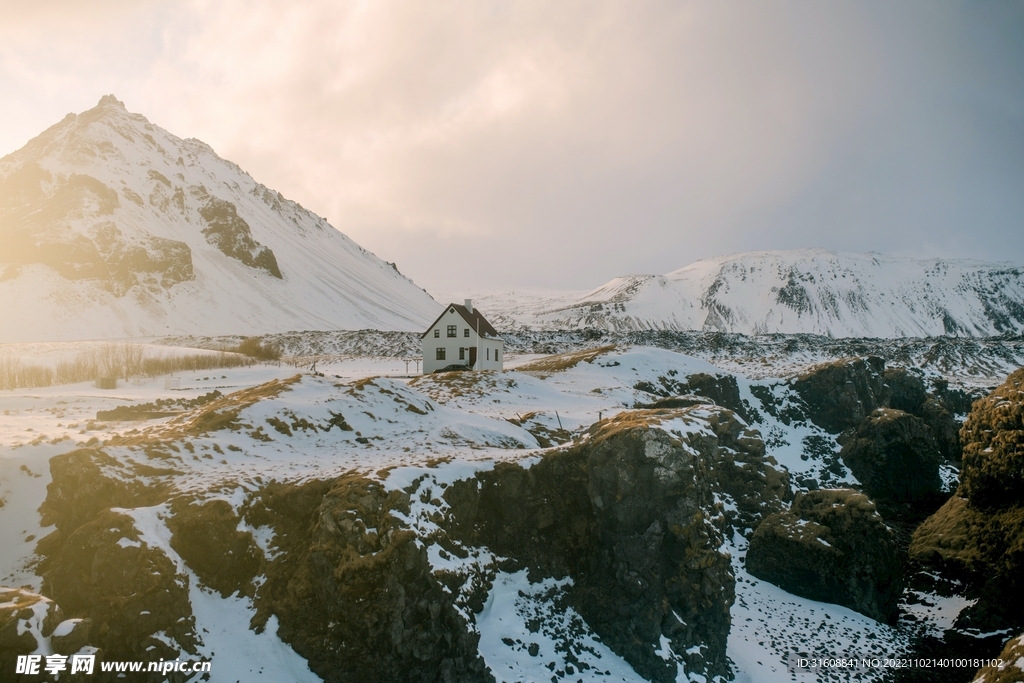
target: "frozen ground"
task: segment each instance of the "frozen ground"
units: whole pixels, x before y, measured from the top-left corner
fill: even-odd
[[[116,390],[98,390],[88,383],[41,389],[0,392],[0,538],[0,584],[39,588],[40,580],[32,571],[35,541],[52,529],[41,528],[37,509],[47,493],[49,458],[77,447],[97,445],[126,464],[156,457],[177,472],[173,485],[238,504],[269,479],[296,481],[362,471],[398,489],[427,474],[422,487],[469,476],[503,458],[529,462],[540,455],[543,444],[558,444],[582,434],[593,423],[651,398],[634,385],[719,370],[704,360],[653,347],[610,347],[556,358],[532,356],[516,358],[505,372],[465,373],[411,377],[396,358],[352,358],[317,364],[318,375],[283,364],[179,374],[175,390],[161,378],[123,384]],[[742,567],[743,543],[738,537],[729,543],[738,584],[728,651],[740,681],[814,680],[786,670],[791,652],[830,652],[847,649],[867,655],[896,652],[905,646],[905,635],[843,608],[801,599],[747,575]],[[529,585],[522,573],[499,573],[482,614],[477,615],[482,654],[500,680],[548,680],[557,670],[571,675],[570,680],[640,680],[622,659],[606,650],[579,615],[560,607],[558,582]],[[302,661],[274,635],[273,624],[261,635],[230,626],[248,621],[254,611],[249,600],[206,592],[194,580],[189,587],[205,653],[215,653],[213,682],[235,680],[244,670],[247,680],[315,680]],[[808,452],[807,438],[826,436],[809,423],[783,424],[762,411],[759,428],[773,457],[797,477],[808,476],[831,484],[854,481],[848,472],[834,466],[834,445]],[[195,429],[195,412],[140,422],[97,421],[97,411],[167,399],[195,399],[216,390],[224,394],[216,408],[238,412],[232,426],[209,432]],[[130,511],[147,542],[160,546],[179,564],[181,559],[166,545],[166,530],[159,507]],[[961,605],[946,601],[939,610],[921,606],[918,616],[942,626]],[[429,525],[434,509],[425,502],[413,508],[409,522],[415,526]],[[741,397],[758,406],[750,387],[759,382],[738,376]],[[524,636],[525,622],[540,617],[541,631]],[[429,556],[437,568],[452,560],[434,551]],[[253,529],[256,540],[266,547],[267,530]],[[466,562],[488,563],[492,558],[472,555]],[[153,453],[153,443],[179,445]],[[874,680],[869,671],[852,680]]]

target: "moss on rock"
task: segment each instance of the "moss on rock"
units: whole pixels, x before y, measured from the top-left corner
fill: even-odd
[[[902,588],[902,570],[894,534],[884,523],[872,502],[864,494],[848,489],[815,491],[797,495],[790,510],[767,517],[754,532],[746,556],[746,568],[752,575],[775,584],[792,593],[812,599],[839,604],[883,622],[895,623],[898,613],[898,601]]]

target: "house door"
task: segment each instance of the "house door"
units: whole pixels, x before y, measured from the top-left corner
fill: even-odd
[[[472,368],[475,366],[477,358],[477,347],[469,347],[469,367]]]

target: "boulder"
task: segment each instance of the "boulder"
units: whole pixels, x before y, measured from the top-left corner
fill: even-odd
[[[902,570],[895,537],[876,511],[875,506],[864,494],[847,489],[797,493],[790,511],[767,516],[752,535],[746,556],[746,569],[750,574],[803,597],[843,605],[877,620],[894,625],[898,614],[898,601],[902,588]]]
[[[963,465],[961,475],[962,494],[976,508],[1002,509],[1011,506],[1024,505],[1024,367],[1010,375],[1005,382],[988,396],[976,402],[961,430],[960,437],[963,444]]]
[[[874,356],[863,358],[848,358],[818,365],[792,381],[792,387],[807,405],[810,419],[824,429],[837,434],[858,424],[876,408],[886,405],[889,395],[884,376],[884,359]]]
[[[933,497],[941,493],[939,470],[941,458],[939,447],[930,429],[923,420],[901,410],[878,408],[855,428],[839,437],[843,447],[839,456],[861,483],[865,492],[873,499],[900,502],[914,502]]]
[[[50,638],[53,649],[57,654],[70,655],[76,653],[89,643],[89,637],[92,624],[91,619],[70,619],[62,622],[56,627]]]

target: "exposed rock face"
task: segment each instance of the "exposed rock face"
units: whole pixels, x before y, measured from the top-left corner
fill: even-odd
[[[803,597],[843,605],[883,622],[895,623],[902,586],[902,573],[894,534],[887,528],[872,502],[862,493],[845,489],[815,491],[797,495],[790,510],[767,517],[754,532],[746,555],[746,567],[751,574]]]
[[[197,574],[203,583],[219,592],[225,597],[237,592],[251,597],[253,593],[252,579],[259,574],[263,558],[262,553],[256,545],[250,532],[238,530],[240,519],[234,512],[230,504],[223,500],[215,500],[193,505],[187,499],[179,498],[172,503],[171,509],[174,514],[166,522],[172,533],[171,546]]]
[[[892,500],[898,502],[912,502],[938,495],[942,489],[939,475],[940,451],[931,431],[923,420],[900,410],[881,408],[876,410],[851,432],[839,438],[843,445],[840,456],[871,498],[878,500]]]
[[[457,485],[446,496],[452,504],[452,536],[468,544],[486,546],[502,555],[516,558],[539,576],[572,576],[571,602],[608,646],[626,659],[641,675],[656,681],[675,681],[677,666],[654,653],[663,635],[671,641],[673,651],[680,654],[697,645],[708,645],[701,655],[686,656],[686,671],[723,675],[726,671],[725,650],[734,582],[728,558],[719,551],[723,536],[714,519],[711,467],[717,443],[710,435],[696,453],[666,431],[648,428],[641,413],[635,413],[598,425],[588,443],[544,460],[528,470],[509,464],[478,476],[481,486]]]
[[[456,594],[433,574],[423,545],[396,515],[408,514],[408,493],[385,491],[381,485],[357,476],[336,480],[324,496],[321,482],[303,487],[274,487],[252,518],[278,523],[278,535],[285,534],[288,547],[283,558],[269,567],[267,584],[260,592],[258,618],[265,623],[272,612],[280,619],[279,635],[309,661],[310,668],[327,681],[493,681],[477,650],[478,638],[455,609]],[[304,511],[295,519],[293,512]]]
[[[208,242],[216,247],[224,254],[250,267],[261,269],[277,278],[283,278],[273,251],[256,241],[252,236],[249,224],[238,215],[236,206],[231,202],[210,196],[204,187],[191,187],[192,194],[204,203],[198,211],[207,224],[202,231]]]
[[[977,402],[962,429],[961,436],[964,443],[963,468],[961,481],[963,495],[976,507],[1002,509],[1007,507],[1024,505],[1024,367],[1009,376],[1005,382],[988,397]]]
[[[837,433],[857,425],[875,409],[886,404],[888,393],[883,376],[885,363],[883,359],[875,356],[864,358],[845,359],[820,365],[800,376],[792,384],[793,388],[807,404],[811,420],[830,432]]]
[[[50,458],[52,480],[47,489],[48,495],[40,507],[43,525],[56,525],[58,531],[65,538],[78,527],[96,517],[101,511],[114,507],[131,507],[149,505],[162,501],[163,496],[159,487],[150,487],[135,479],[130,470],[101,450],[85,448]],[[115,476],[119,472],[124,476]]]
[[[646,381],[636,384],[634,388],[663,398],[650,405],[637,407],[666,408],[686,407],[694,404],[688,401],[691,396],[702,396],[715,405],[726,408],[737,413],[746,421],[750,421],[753,414],[752,408],[742,400],[735,377],[727,374],[713,375],[706,373],[693,373],[681,381],[671,376],[659,378],[659,385]]]
[[[83,625],[69,635],[68,647],[80,638],[99,648],[111,659],[154,661],[161,658],[174,659],[182,651],[195,653],[195,636],[186,576],[180,574],[164,552],[141,541],[131,516],[110,511],[111,507],[143,507],[159,503],[167,496],[164,487],[151,484],[101,450],[81,449],[50,459],[52,481],[48,487],[48,495],[40,509],[45,524],[56,524],[56,530],[38,542],[37,551],[43,558],[38,570],[43,579],[43,592],[55,600],[69,616],[83,619]],[[172,648],[164,639],[153,637],[161,631],[181,648]]]
[[[187,576],[178,574],[173,564],[161,550],[142,543],[130,517],[107,510],[75,530],[64,541],[59,530],[42,541],[38,550],[47,556],[40,570],[44,578],[43,592],[57,601],[68,614],[89,618],[92,624],[90,642],[101,648],[110,659],[139,660],[174,659],[181,652],[154,635],[162,632],[186,651],[195,654],[194,621],[189,600]]]
[[[973,683],[1020,683],[1024,678],[1024,635],[1012,638],[1008,641],[997,659],[1001,660],[1002,664],[980,668],[973,679]]]
[[[88,644],[89,620],[72,619],[64,620],[63,613],[59,606],[48,598],[23,588],[0,587],[0,670],[3,680],[13,683],[32,683],[50,679],[47,674],[33,675],[16,673],[17,658],[21,655],[53,652],[61,655],[82,654],[96,654],[97,649]],[[78,672],[69,678],[68,672],[63,672],[60,681],[69,680],[73,683],[83,683],[94,678]]]
[[[354,476],[300,486],[271,486],[245,516],[250,525],[274,525],[282,553],[267,564],[268,582],[258,591],[259,621],[278,615],[281,635],[328,681],[407,680],[478,681],[492,678],[477,652],[477,634],[466,621],[482,609],[495,571],[529,570],[531,580],[571,577],[567,601],[611,648],[651,681],[674,681],[680,669],[709,676],[728,674],[725,652],[734,582],[728,557],[721,552],[722,531],[731,522],[741,529],[756,524],[764,510],[781,509],[789,490],[787,480],[763,459],[763,444],[731,411],[704,406],[678,411],[635,411],[598,424],[584,443],[548,454],[530,468],[506,462],[433,493],[416,482],[403,491],[388,491],[377,482]],[[492,553],[508,559],[501,564],[458,570],[432,568],[425,546],[436,542],[448,556],[466,557]],[[429,537],[409,521],[411,496],[424,501],[434,495]],[[727,521],[714,493],[735,498],[739,510]],[[665,637],[676,656],[668,661],[656,653]],[[689,420],[689,432],[671,431],[673,420]]]
[[[4,217],[0,233],[5,245],[4,261],[22,266],[37,264],[48,266],[69,280],[91,279],[117,296],[123,296],[134,286],[166,288],[194,278],[191,250],[185,243],[146,233],[128,237],[109,218],[120,205],[117,192],[92,176],[72,173],[68,176],[54,176],[36,164],[30,163],[0,181],[0,216]],[[72,224],[83,220],[93,222],[85,232],[76,232]]]
[[[985,624],[988,631],[1001,627],[1024,627],[1024,492],[1024,368],[1015,372],[989,396],[976,402],[960,434],[965,447],[960,487],[944,506],[915,531],[910,550],[913,559],[968,581],[973,593],[979,597],[978,603],[961,614],[960,622]]]

